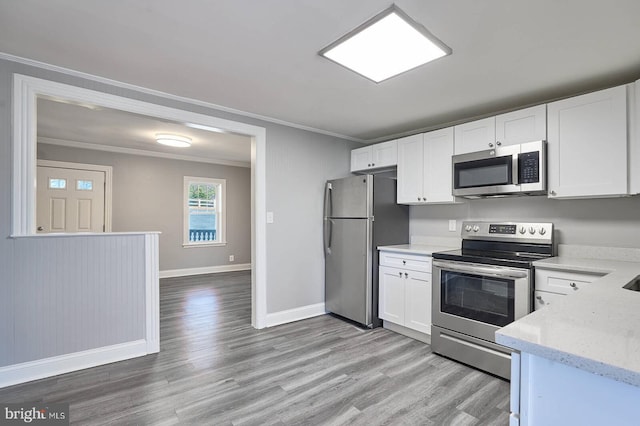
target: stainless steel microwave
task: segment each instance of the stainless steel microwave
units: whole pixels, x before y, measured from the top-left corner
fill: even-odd
[[[547,193],[546,178],[546,141],[535,141],[516,145],[500,146],[493,149],[452,156],[453,181],[452,186],[454,196],[469,198],[476,198],[514,194],[519,195],[538,195]]]

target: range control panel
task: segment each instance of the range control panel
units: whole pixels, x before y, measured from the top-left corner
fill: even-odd
[[[524,242],[549,243],[552,241],[553,231],[553,223],[507,222],[487,222],[465,221],[462,225],[461,237],[464,239],[476,239],[502,241]]]

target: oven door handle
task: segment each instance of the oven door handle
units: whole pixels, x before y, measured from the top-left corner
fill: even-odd
[[[477,264],[473,264],[473,267],[466,267],[443,262],[434,261],[432,265],[441,269],[478,275],[497,277],[512,278],[518,279],[521,278],[525,278],[530,274],[527,272],[522,272],[511,270],[506,270],[502,268],[496,267],[481,266]]]

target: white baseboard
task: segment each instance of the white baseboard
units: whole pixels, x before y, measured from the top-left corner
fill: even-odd
[[[0,388],[66,373],[146,355],[147,343],[144,339],[130,342],[103,347],[59,356],[2,367],[0,367]]]
[[[228,272],[251,270],[251,263],[245,264],[238,264],[193,268],[166,270],[159,272],[159,278],[167,278],[176,277],[197,275]]]
[[[317,303],[319,304],[310,305],[283,311],[267,314],[266,325],[269,327],[292,322],[300,320],[325,314],[326,312],[324,303]]]

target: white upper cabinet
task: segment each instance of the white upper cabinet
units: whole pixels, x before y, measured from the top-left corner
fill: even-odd
[[[629,151],[630,159],[629,163],[630,167],[629,171],[630,185],[630,194],[640,194],[640,80],[637,80],[633,86],[630,107],[630,149]]]
[[[454,148],[454,134],[453,127],[399,139],[398,144],[397,200],[398,204],[411,204],[454,203],[456,199],[452,196],[451,179],[452,181],[451,158]]]
[[[425,168],[424,172],[425,180],[424,186],[427,203],[453,203],[456,199],[452,195],[452,162],[451,158],[454,152],[454,127],[450,127],[430,132],[424,134],[424,146]]]
[[[539,105],[532,107],[515,111],[455,126],[455,154],[460,154],[490,149],[496,147],[524,143],[539,140],[546,140],[547,129],[546,124],[546,105]]]
[[[503,114],[496,116],[496,145],[511,145],[547,139],[546,104],[536,106]]]
[[[627,152],[628,148],[627,127],[627,85],[613,88],[558,101],[548,104],[548,189],[550,198],[593,198],[628,195],[628,180]]]
[[[419,134],[402,138],[398,140],[398,158],[397,181],[397,204],[421,204],[426,203],[426,195],[424,194],[425,178],[425,159],[423,139],[423,135]]]
[[[371,145],[361,148],[355,149],[351,151],[351,172],[358,172],[391,167],[396,166],[398,157],[397,144],[397,140]]]
[[[495,146],[495,117],[488,118],[474,121],[455,126],[455,154],[460,154],[490,149]]]

